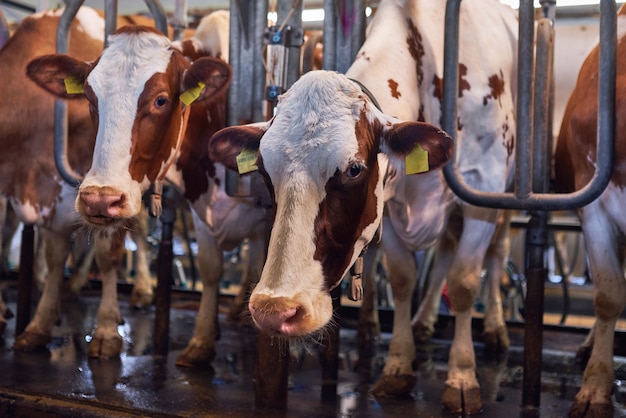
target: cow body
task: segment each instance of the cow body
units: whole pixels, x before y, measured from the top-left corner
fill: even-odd
[[[626,175],[623,168],[626,157],[626,120],[619,116],[626,112],[626,104],[623,99],[626,95],[626,10],[623,6],[618,13],[618,40],[616,68],[616,101],[615,152],[613,170],[609,184],[600,197],[588,205],[577,210],[584,236],[594,290],[594,302],[596,321],[586,343],[591,351],[585,370],[583,384],[570,411],[572,417],[586,417],[613,416],[613,405],[611,400],[614,378],[613,355],[614,333],[616,322],[626,303],[626,286],[623,268],[623,244],[626,221],[624,214]],[[583,188],[591,179],[599,162],[596,157],[598,97],[599,49],[597,45],[585,60],[580,70],[577,83],[572,92],[565,111],[559,135],[555,155],[555,169],[557,191],[570,192]]]
[[[370,153],[382,150],[396,161],[401,143],[409,157],[417,139],[430,137],[423,131],[404,136],[392,120],[383,118],[368,104],[365,111],[349,99],[368,96],[349,80],[356,79],[374,95],[385,114],[409,121],[422,120],[438,125],[441,117],[441,77],[443,65],[444,8],[438,1],[382,1],[371,23],[366,40],[345,77],[325,72],[308,72],[280,99],[274,119],[266,126],[254,125],[223,130],[211,140],[211,155],[228,161],[241,147],[259,149],[258,168],[264,173],[276,200],[276,216],[262,278],[250,297],[250,311],[258,326],[265,331],[287,336],[307,335],[324,327],[331,317],[329,289],[334,287],[371,237],[381,217],[383,240],[395,305],[393,336],[386,365],[374,391],[380,395],[406,395],[416,382],[412,364],[415,352],[411,328],[410,303],[417,274],[412,252],[432,246],[441,238],[452,210],[460,210],[464,227],[446,273],[449,294],[456,313],[456,324],[443,403],[452,410],[474,413],[482,409],[471,335],[471,315],[483,262],[501,212],[463,204],[450,192],[436,164],[429,164],[430,172],[407,176],[403,165],[391,164],[392,174],[384,189],[387,215],[382,215],[383,185],[371,179],[380,174]],[[461,6],[460,87],[458,104],[457,163],[467,183],[483,191],[504,192],[512,175],[515,124],[513,88],[515,84],[517,20],[513,11],[496,1],[464,1]],[[435,141],[425,140],[429,161],[435,154]],[[353,192],[352,188],[368,179],[367,191]],[[380,141],[381,149],[367,143],[368,134]]]
[[[49,11],[32,15],[23,20],[15,33],[0,51],[0,69],[3,75],[0,85],[0,92],[5,99],[1,101],[0,139],[4,151],[0,154],[0,192],[8,198],[18,218],[24,223],[36,225],[43,239],[48,273],[41,298],[34,316],[24,332],[15,339],[14,349],[29,350],[43,347],[49,341],[52,327],[58,318],[61,291],[65,265],[70,249],[71,235],[80,225],[78,215],[73,206],[76,191],[62,180],[57,172],[53,157],[53,97],[41,95],[41,90],[26,77],[25,70],[28,63],[34,57],[55,51],[55,36],[61,11]],[[68,113],[68,161],[77,172],[85,173],[89,167],[95,133],[92,127],[88,106],[76,102],[69,105]],[[70,46],[69,53],[86,60],[96,59],[103,47],[104,19],[91,8],[81,8],[70,28]],[[138,261],[138,269],[133,295],[134,304],[142,305],[151,303],[152,291],[145,253],[146,249],[135,235],[143,259]],[[90,353],[95,356],[106,356],[110,347],[115,347],[121,338],[112,344],[102,343],[108,325],[115,330],[121,319],[114,311],[110,322],[103,313],[99,318]],[[103,300],[118,299],[109,285],[103,293]],[[107,275],[116,275],[115,271],[108,271],[109,266],[101,263],[100,270]],[[141,232],[139,228],[131,228],[132,233]],[[28,123],[24,116],[35,122]]]
[[[75,97],[88,99],[97,131],[92,164],[75,195],[75,205],[82,219],[95,230],[96,235],[115,239],[128,220],[136,216],[142,208],[141,198],[152,183],[163,182],[175,188],[190,204],[198,243],[199,269],[203,285],[203,292],[193,337],[177,360],[177,364],[188,366],[207,366],[214,357],[214,345],[217,334],[217,303],[218,287],[221,271],[222,250],[231,249],[248,237],[251,257],[246,273],[251,277],[260,272],[264,252],[265,210],[259,207],[254,199],[228,197],[224,191],[224,168],[216,165],[207,157],[208,140],[214,132],[226,125],[226,90],[231,78],[230,66],[216,56],[228,57],[221,49],[228,38],[221,25],[219,41],[212,35],[209,43],[198,41],[173,43],[152,28],[138,26],[123,28],[110,37],[109,45],[96,62],[87,62],[60,55],[45,56],[31,62],[27,73],[41,86],[59,97],[70,99]],[[76,95],[69,94],[64,87],[64,80],[71,77],[83,91]],[[180,50],[189,52],[192,63]],[[222,24],[224,13],[217,15]]]

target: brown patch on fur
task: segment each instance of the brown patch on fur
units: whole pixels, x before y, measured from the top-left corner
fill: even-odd
[[[375,134],[374,129],[367,119],[366,113],[362,112],[360,118],[355,127],[355,132],[359,148],[357,157],[367,168],[361,172],[360,178],[350,179],[339,167],[336,173],[326,184],[326,198],[320,203],[318,216],[315,221],[316,248],[314,258],[322,263],[327,290],[341,280],[341,276],[348,267],[356,241],[361,235],[365,228],[375,222],[377,214],[377,200],[374,194],[379,175],[377,157],[379,146],[379,136]]]
[[[463,96],[463,91],[466,91],[465,90],[469,91],[471,87],[469,83],[465,78],[467,75],[467,68],[464,64],[460,63],[459,62],[459,67],[458,76],[459,74],[458,87],[459,91],[458,92],[458,96],[459,98]]]
[[[423,58],[425,54],[423,45],[422,41],[422,37],[418,30],[415,26],[410,18],[407,18],[408,32],[409,34],[406,40],[409,52],[416,62],[417,75],[418,81],[418,85],[421,85],[423,80]]]
[[[395,80],[391,79],[388,79],[388,83],[392,97],[398,99],[401,95],[401,94],[398,89],[398,84]]]
[[[483,105],[486,106],[489,99],[497,100],[502,107],[501,97],[504,93],[505,89],[505,85],[504,76],[501,69],[499,75],[495,74],[489,77],[488,84],[492,93],[483,97]]]
[[[154,74],[147,82],[138,100],[137,107],[137,114],[132,129],[132,145],[130,150],[131,158],[129,170],[132,179],[140,183],[146,176],[152,183],[160,173],[162,166],[167,160],[176,144],[182,121],[182,108],[178,97],[182,70],[190,64],[179,55],[173,54],[172,59],[165,73]],[[155,102],[163,93],[167,93],[168,101],[165,109],[156,109]]]

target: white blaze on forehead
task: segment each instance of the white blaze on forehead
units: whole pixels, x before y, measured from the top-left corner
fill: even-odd
[[[288,295],[307,290],[321,290],[323,285],[323,273],[321,264],[313,258],[315,252],[314,223],[319,211],[319,204],[325,197],[325,187],[328,181],[338,170],[343,171],[356,156],[358,149],[355,131],[362,105],[360,87],[337,73],[313,71],[306,74],[281,97],[273,122],[263,137],[260,148],[264,166],[270,177],[275,190],[278,210],[272,233],[268,258],[261,282],[257,291],[275,296]]]
[[[130,162],[131,132],[137,113],[138,100],[145,87],[147,81],[156,73],[165,73],[173,51],[169,50],[170,42],[166,37],[150,32],[141,32],[137,34],[123,33],[109,37],[109,44],[97,65],[88,77],[88,82],[97,97],[99,122],[93,165],[88,176],[95,176],[105,180],[122,176],[130,181],[128,167]]]

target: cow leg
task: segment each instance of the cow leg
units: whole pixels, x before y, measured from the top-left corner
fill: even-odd
[[[266,243],[261,230],[260,232],[249,237],[248,242],[248,253],[244,265],[241,281],[241,287],[239,292],[232,303],[228,316],[229,320],[238,320],[244,323],[251,323],[248,313],[247,304],[251,293],[254,287],[258,283],[265,259],[265,253]]]
[[[448,369],[448,374],[442,399],[444,406],[452,411],[467,414],[479,413],[482,409],[482,403],[479,386],[476,376],[476,366],[471,327],[473,305],[478,291],[483,261],[488,247],[493,236],[498,218],[498,211],[469,206],[463,207],[464,226],[454,260],[447,275],[448,293],[455,310],[455,330],[449,356]]]
[[[416,343],[423,343],[429,340],[435,332],[435,323],[437,322],[443,287],[446,275],[453,258],[456,245],[456,240],[451,238],[446,232],[438,243],[430,276],[430,281],[427,287],[426,293],[421,301],[417,312],[414,316],[411,323],[413,332],[413,337]]]
[[[618,243],[617,239],[618,229],[611,225],[602,212],[599,200],[580,210],[583,228],[594,288],[594,306],[596,314],[596,322],[594,326],[593,345],[590,357],[584,373],[583,383],[569,412],[569,417],[601,417],[613,415],[613,405],[610,398],[613,387],[614,377],[613,351],[615,326],[618,317],[624,309],[626,297],[626,285],[620,261],[617,254]]]
[[[373,388],[374,396],[403,396],[408,394],[416,384],[416,375],[413,369],[413,364],[415,356],[415,347],[411,330],[411,299],[416,283],[417,269],[412,252],[403,245],[386,216],[383,216],[383,245],[388,262],[389,274],[389,281],[391,285],[395,307],[392,334],[387,360],[380,377]]]
[[[74,238],[74,247],[72,253],[74,268],[66,288],[72,297],[78,297],[82,288],[87,284],[92,265],[95,255],[95,245],[89,243],[90,238],[88,236],[92,233],[87,231],[78,231]]]
[[[357,340],[359,351],[358,361],[356,367],[356,371],[367,371],[371,370],[371,362],[375,354],[375,344],[380,337],[380,325],[378,313],[377,288],[375,277],[377,273],[378,265],[381,260],[382,254],[382,246],[376,242],[372,242],[363,256],[363,296],[359,313],[359,318],[357,328]]]
[[[107,358],[117,356],[121,353],[122,345],[122,338],[118,332],[118,326],[123,323],[118,303],[117,290],[117,272],[124,259],[124,248],[125,228],[120,228],[113,231],[103,230],[95,233],[96,261],[100,272],[102,284],[102,295],[97,314],[97,324],[88,348],[88,356],[94,358]]]
[[[510,343],[506,326],[504,319],[500,286],[505,273],[507,261],[510,251],[510,211],[503,211],[503,216],[498,224],[494,238],[486,254],[484,266],[487,271],[488,298],[485,311],[483,340],[487,350],[500,353],[508,350]]]
[[[193,336],[185,348],[176,360],[176,365],[185,367],[208,368],[215,356],[215,342],[219,331],[217,322],[217,318],[219,281],[222,275],[223,266],[222,259],[222,253],[215,239],[211,236],[205,223],[194,214],[194,225],[198,247],[198,267],[203,285],[199,309],[196,319]]]
[[[61,291],[63,284],[65,263],[70,250],[70,239],[69,235],[39,228],[40,235],[39,239],[48,243],[45,247],[45,255],[49,273],[44,285],[34,316],[26,328],[14,341],[13,348],[18,351],[30,351],[44,348],[51,341],[51,331],[59,316]]]
[[[149,269],[148,255],[149,251],[147,242],[148,230],[147,210],[143,209],[138,217],[134,219],[130,233],[137,246],[136,255],[135,275],[133,287],[131,294],[130,302],[131,306],[141,309],[150,306],[153,301],[154,294],[151,275]]]

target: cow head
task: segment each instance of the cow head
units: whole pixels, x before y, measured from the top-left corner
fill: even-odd
[[[203,58],[191,63],[178,51],[172,48],[169,39],[153,28],[137,26],[123,27],[109,38],[109,45],[95,62],[80,61],[65,55],[48,55],[33,60],[27,67],[27,75],[45,89],[60,98],[87,98],[94,123],[97,127],[97,136],[91,168],[81,183],[75,204],[78,211],[89,224],[96,226],[116,225],[138,214],[142,205],[141,196],[153,182],[161,180],[176,157],[185,133],[190,104],[206,106],[215,100],[225,100],[225,93],[231,78],[231,69],[225,62],[210,58]]]
[[[249,308],[257,326],[267,332],[289,336],[303,336],[322,328],[331,319],[332,309],[330,290],[339,284],[344,275],[374,235],[382,216],[384,171],[378,163],[381,152],[404,165],[404,157],[420,149],[425,171],[442,167],[452,155],[453,143],[449,136],[432,125],[415,122],[402,122],[377,110],[358,85],[341,74],[324,71],[311,71],[300,78],[280,99],[273,119],[269,122],[225,128],[211,138],[209,149],[211,158],[235,170],[249,153],[256,153],[256,165],[266,181],[274,200],[276,215],[270,239],[267,258],[260,280],[249,299]]]

